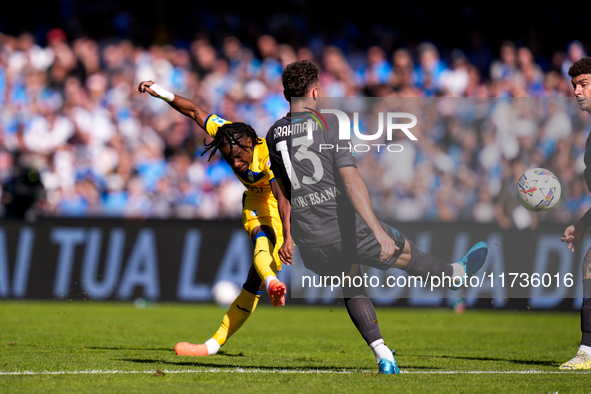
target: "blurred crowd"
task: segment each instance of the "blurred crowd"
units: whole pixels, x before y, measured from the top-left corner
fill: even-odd
[[[419,122],[410,130],[419,141],[411,141],[399,130],[391,142],[383,138],[377,143],[402,145],[405,149],[394,154],[383,147],[378,154],[357,153],[357,163],[370,191],[373,206],[382,217],[391,221],[424,221],[496,223],[503,228],[534,228],[545,222],[575,223],[591,206],[591,198],[583,179],[585,144],[591,125],[591,117],[580,110],[576,101],[568,97],[523,98],[519,97],[497,98],[391,98],[373,99],[372,114],[364,117],[359,115],[362,130],[372,133],[378,128],[376,116],[379,108],[415,114]],[[541,213],[531,213],[520,205],[516,196],[518,180],[525,171],[534,168],[548,168],[560,179],[562,196],[554,209]],[[368,142],[353,138],[355,145]],[[348,100],[341,100],[344,108]],[[339,108],[338,100],[332,106]]]
[[[1,199],[5,217],[66,216],[97,216],[218,219],[240,217],[242,186],[218,154],[208,161],[208,155],[201,156],[207,136],[193,121],[177,113],[164,102],[134,91],[141,80],[150,80],[227,119],[250,123],[262,137],[273,123],[288,112],[289,106],[283,97],[280,75],[284,66],[298,60],[310,59],[321,67],[321,96],[334,97],[471,97],[475,98],[570,97],[573,91],[566,71],[573,62],[586,55],[582,43],[575,41],[567,44],[564,51],[556,52],[545,69],[537,64],[531,50],[506,40],[498,49],[498,56],[476,57],[456,49],[444,55],[429,41],[390,53],[375,45],[360,53],[346,54],[336,46],[325,45],[321,49],[284,45],[270,35],[259,35],[255,46],[248,46],[232,35],[215,47],[206,37],[196,39],[187,46],[157,45],[142,48],[127,40],[96,41],[85,36],[70,41],[62,29],[50,29],[42,46],[29,33],[13,36],[0,33],[0,181],[3,186]],[[489,117],[478,113],[477,99],[452,99],[437,107],[441,120],[422,130],[421,144],[406,145],[401,154],[366,154],[359,157],[359,167],[368,174],[366,179],[376,210],[384,219],[495,222],[504,228],[537,226],[539,221],[570,222],[591,206],[590,196],[581,177],[585,137],[591,128],[590,117],[561,102],[545,101],[543,113],[524,100],[514,124],[503,124],[503,118],[514,105],[487,105]],[[541,216],[518,211],[514,191],[517,176],[532,166],[552,169],[564,184],[559,207]],[[31,203],[24,208],[14,206],[21,195],[29,195]]]

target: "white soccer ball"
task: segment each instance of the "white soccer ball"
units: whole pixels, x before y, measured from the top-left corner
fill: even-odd
[[[216,283],[213,288],[212,292],[214,300],[219,306],[226,307],[230,306],[239,294],[240,290],[238,286],[234,283],[226,280],[223,280]]]
[[[517,187],[517,198],[521,205],[532,212],[542,212],[547,211],[555,206],[559,201],[561,194],[561,186],[556,176],[548,170],[541,168],[535,168],[526,171],[520,178]]]

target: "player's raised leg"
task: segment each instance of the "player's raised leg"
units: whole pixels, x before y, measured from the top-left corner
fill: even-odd
[[[387,233],[396,241],[397,245],[404,246],[399,256],[394,255],[395,262],[390,266],[405,270],[409,275],[418,276],[424,279],[435,276],[453,278],[450,289],[455,290],[459,289],[467,278],[469,278],[479,271],[485,263],[488,251],[488,247],[486,243],[481,241],[477,243],[458,261],[454,263],[449,263],[437,256],[420,250],[414,243],[414,242],[403,237],[396,229],[391,228]]]
[[[286,286],[276,278],[276,274],[281,262],[277,260],[274,252],[275,248],[275,232],[270,226],[262,225],[255,228],[252,232],[252,236],[254,247],[253,263],[258,276],[264,281],[265,287],[271,299],[272,304],[276,307],[280,305],[285,305],[285,300]]]
[[[262,293],[262,282],[253,266],[250,270],[246,281],[243,286],[241,292],[232,304],[223,318],[220,326],[216,333],[207,342],[200,344],[194,344],[186,342],[180,342],[176,344],[175,349],[176,355],[197,356],[215,355],[219,350],[234,333],[239,330],[255,309]]]

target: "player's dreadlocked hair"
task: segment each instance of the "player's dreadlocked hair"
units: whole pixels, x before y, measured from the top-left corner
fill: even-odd
[[[201,155],[203,156],[206,152],[211,151],[208,160],[208,162],[217,150],[227,145],[233,146],[236,145],[245,150],[253,147],[245,146],[238,141],[245,136],[251,138],[255,145],[260,144],[259,138],[253,128],[247,124],[239,122],[234,122],[225,124],[218,129],[216,135],[211,143],[206,143],[204,152]]]
[[[297,62],[287,65],[282,74],[282,82],[286,95],[288,99],[299,98],[305,97],[306,94],[312,85],[318,82],[319,68],[311,62],[306,60]]]
[[[591,57],[587,56],[577,61],[570,67],[568,71],[568,75],[572,78],[585,74],[591,74]]]

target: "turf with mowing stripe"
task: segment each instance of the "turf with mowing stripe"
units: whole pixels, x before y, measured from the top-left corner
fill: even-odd
[[[65,301],[46,302],[4,301],[0,303],[0,391],[55,392],[78,390],[93,392],[305,392],[358,392],[372,390],[393,390],[400,392],[575,392],[591,392],[591,375],[587,372],[556,373],[560,364],[574,355],[580,340],[579,313],[468,310],[461,316],[448,309],[422,309],[386,308],[377,310],[386,343],[396,348],[396,357],[403,374],[396,376],[379,376],[373,355],[354,328],[343,306],[325,307],[289,306],[275,309],[268,305],[261,305],[239,333],[230,340],[218,355],[204,358],[178,357],[173,350],[176,341],[205,341],[217,328],[225,310],[213,305],[181,304],[160,304],[140,310],[130,303]],[[141,373],[110,373],[6,375],[1,373],[23,371],[38,372],[49,371],[76,372],[93,370]],[[164,376],[154,376],[157,370],[164,371]],[[517,374],[510,371],[533,372]]]

